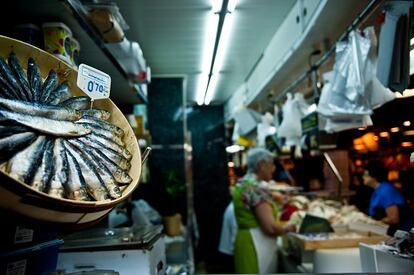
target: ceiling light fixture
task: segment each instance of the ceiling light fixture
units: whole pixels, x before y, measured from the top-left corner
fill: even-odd
[[[384,131],[385,132],[380,132],[379,135],[381,137],[389,137],[389,133]]]
[[[211,102],[218,82],[219,70],[220,72],[227,51],[231,31],[234,19],[233,12],[235,10],[238,0],[211,0],[213,5],[211,10],[208,15],[209,17],[206,24],[203,50],[202,67],[202,72],[198,84],[197,98],[196,99],[198,105],[206,104],[207,105]],[[213,38],[215,34],[215,43],[212,43]],[[218,3],[222,3],[219,7]]]
[[[225,149],[227,153],[233,154],[231,153],[236,153],[245,149],[245,147],[237,144],[235,144],[233,145],[227,146]]]
[[[401,145],[403,147],[412,147],[413,145],[413,143],[411,142],[402,142]]]
[[[212,43],[217,35],[218,24],[219,22],[219,17],[216,13],[218,8],[214,5],[208,13],[205,21],[204,34],[204,38],[202,50],[201,67],[201,74],[198,79],[197,90],[196,101],[198,105],[203,105],[207,85],[209,80],[209,72],[211,65],[211,61],[213,56],[214,48],[214,43]],[[213,1],[212,4],[220,3],[220,1]]]
[[[389,130],[394,133],[399,132],[400,128],[399,130],[399,127],[394,127]]]

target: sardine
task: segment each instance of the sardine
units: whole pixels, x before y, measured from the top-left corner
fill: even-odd
[[[54,169],[53,152],[55,140],[47,140],[42,158],[42,161],[40,166],[37,171],[31,184],[32,188],[38,191],[43,192],[47,192],[47,189],[51,188],[50,187],[50,181],[53,174]]]
[[[42,79],[41,74],[39,68],[34,59],[30,57],[28,60],[27,71],[27,76],[28,80],[32,93],[34,101],[37,102],[40,100],[40,95],[42,83]]]
[[[113,198],[119,198],[122,194],[114,178],[108,168],[99,161],[94,155],[90,153],[90,149],[86,148],[80,148],[76,146],[76,143],[75,145],[80,152],[81,157],[86,160],[87,160],[95,167],[96,171],[99,175],[108,191],[110,196]]]
[[[90,129],[91,129],[92,132],[100,135],[104,137],[113,141],[121,146],[124,146],[124,142],[123,142],[121,137],[120,136],[115,134],[114,132],[101,127],[97,124],[88,123],[80,122],[75,122],[81,124]]]
[[[58,137],[55,141],[53,152],[53,162],[54,164],[53,175],[50,181],[50,186],[47,191],[50,196],[61,198],[65,197],[65,191],[64,187],[67,183],[68,179],[68,163],[64,145],[63,144],[63,139]]]
[[[71,139],[70,142],[80,149],[81,148],[87,148],[88,154],[92,154],[97,160],[100,164],[100,165],[104,165],[109,171],[112,175],[117,183],[122,184],[128,184],[132,182],[132,178],[129,176],[128,172],[121,168],[115,161],[111,159],[102,152],[92,147],[89,147],[80,141],[75,139]]]
[[[116,182],[123,185],[131,183],[133,179],[132,179],[126,171],[122,169],[106,156],[101,152],[96,150],[91,150],[92,155],[104,166],[108,169],[113,176]]]
[[[8,59],[9,66],[15,77],[17,81],[20,85],[21,90],[26,96],[26,97],[29,101],[33,101],[34,97],[30,88],[30,86],[26,75],[15,53],[11,52]]]
[[[46,101],[52,92],[52,91],[56,89],[58,85],[58,78],[56,73],[54,70],[50,70],[48,76],[44,82],[41,89],[41,94],[40,101],[42,102],[46,102]]]
[[[124,131],[119,127],[111,123],[104,120],[99,119],[95,117],[88,116],[84,116],[77,122],[82,122],[89,123],[94,125],[95,124],[99,126],[100,127],[115,133],[117,135],[121,137],[123,137],[124,133]]]
[[[47,118],[58,120],[77,121],[82,115],[81,111],[74,110],[66,107],[60,106],[53,106],[34,102],[30,102],[10,99],[0,98],[0,106],[14,112],[30,115],[37,116],[41,116]]]
[[[72,97],[73,96],[70,90],[67,82],[66,81],[61,84],[53,91],[51,93],[49,96],[45,101],[45,103],[53,105],[55,105]]]
[[[87,147],[101,153],[105,155],[119,166],[121,169],[129,171],[131,167],[131,165],[129,161],[121,155],[115,151],[109,148],[98,146],[100,145],[93,142],[89,139],[82,140],[78,138],[79,139],[69,139],[68,141],[72,143],[77,142],[81,142],[79,143],[83,145],[77,145],[81,147],[83,146]]]
[[[5,137],[16,134],[20,133],[29,132],[30,130],[30,129],[24,126],[20,125],[0,125],[0,137]]]
[[[132,158],[132,155],[125,147],[118,144],[112,140],[109,139],[104,136],[94,132],[95,131],[91,131],[91,134],[84,138],[89,138],[89,139],[103,147],[106,147],[112,149],[120,154],[124,157],[129,160]]]
[[[15,93],[16,99],[26,100],[27,101],[28,100],[27,96],[23,91],[19,83],[16,79],[13,73],[8,65],[4,59],[4,58],[0,57],[0,72],[2,75],[1,79],[4,84],[10,86],[11,88]]]
[[[41,162],[44,150],[44,146],[46,142],[46,136],[39,136],[31,145],[27,147],[23,150],[17,153],[8,161],[7,170],[10,176],[29,185],[30,185],[35,174]]]
[[[14,90],[6,81],[2,75],[0,73],[0,96],[4,98],[13,99],[18,99],[18,98],[15,91]]]
[[[85,180],[82,174],[81,168],[80,168],[79,164],[73,155],[66,148],[66,155],[67,155],[69,171],[66,192],[68,194],[68,198],[76,200],[80,200],[85,201],[90,200],[88,194]]]
[[[67,137],[81,136],[89,134],[91,130],[82,125],[67,121],[63,121],[50,119],[42,117],[15,113],[3,110],[0,110],[0,119],[8,119],[16,121],[24,125],[37,130],[40,132],[49,134],[55,136],[69,136]]]
[[[84,116],[89,116],[104,120],[108,120],[110,116],[110,112],[106,111],[107,110],[97,109],[89,109],[85,110],[82,110],[83,117]]]
[[[90,98],[87,96],[79,96],[75,97],[72,97],[58,104],[58,106],[68,107],[69,108],[77,110],[84,110],[89,108],[90,106]]]
[[[88,192],[95,200],[100,201],[107,200],[109,199],[109,195],[108,191],[105,186],[101,177],[97,172],[95,167],[93,163],[86,159],[81,155],[81,151],[71,144],[65,140],[64,144],[66,149],[71,153],[78,163],[85,181]]]
[[[0,139],[0,153],[1,157],[0,158],[4,158],[22,149],[32,143],[36,140],[37,136],[35,133],[31,132],[24,132],[22,133],[17,133]]]

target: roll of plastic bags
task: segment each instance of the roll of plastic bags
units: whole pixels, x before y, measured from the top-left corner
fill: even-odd
[[[352,31],[347,42],[338,42],[336,48],[336,60],[334,68],[334,78],[332,84],[332,93],[329,104],[333,117],[345,117],[348,115],[369,115],[373,112],[369,107],[368,101],[365,95],[365,72],[370,46],[370,40],[361,36],[358,32]]]
[[[321,91],[320,97],[317,108],[317,112],[321,115],[326,117],[330,117],[334,115],[331,109],[329,104],[330,104],[332,92],[332,83],[334,76],[334,71],[330,71],[323,74],[324,85]]]
[[[370,109],[375,109],[392,100],[395,99],[395,94],[389,89],[384,86],[379,80],[377,74],[377,55],[376,50],[378,42],[375,32],[374,27],[370,26],[364,30],[364,34],[370,39],[371,43],[371,47],[368,59],[366,63],[365,74],[366,83],[365,90],[365,94],[368,99]]]

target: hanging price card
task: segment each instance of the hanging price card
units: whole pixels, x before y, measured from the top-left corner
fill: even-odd
[[[78,71],[77,84],[79,88],[89,96],[92,100],[108,98],[110,94],[111,81],[111,77],[107,74],[92,67],[85,64],[80,64]]]

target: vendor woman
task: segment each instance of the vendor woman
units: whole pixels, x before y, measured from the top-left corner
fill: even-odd
[[[271,193],[266,187],[268,181],[272,179],[275,168],[273,160],[273,155],[267,150],[259,148],[254,148],[249,151],[247,155],[247,173],[236,185],[232,194],[236,219],[238,227],[234,248],[235,268],[236,273],[265,274],[277,272],[277,251],[276,240],[277,236],[296,230],[294,226],[288,225],[284,227],[277,225],[276,221],[279,207],[274,200]]]
[[[382,161],[378,160],[372,160],[367,163],[363,176],[364,184],[373,188],[374,190],[370,200],[369,211],[369,215],[375,219],[380,220],[390,226],[387,233],[388,235],[392,236],[397,229],[408,231],[414,226],[414,218],[408,207],[404,198],[400,191],[391,184],[388,180],[388,171]]]

